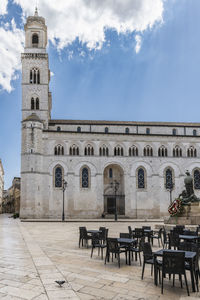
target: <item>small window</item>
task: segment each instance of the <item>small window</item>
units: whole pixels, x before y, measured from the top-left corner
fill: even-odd
[[[32,37],[32,43],[33,47],[38,47],[39,40],[38,35],[39,34],[33,34]]]
[[[81,172],[81,184],[82,188],[89,188],[89,171],[87,167],[84,167]]]
[[[197,130],[194,129],[193,132],[193,136],[196,136],[197,134]]]
[[[108,133],[109,131],[108,127],[105,128],[105,133]]]
[[[57,131],[61,131],[61,127],[59,125],[57,128]]]
[[[197,170],[194,170],[194,189],[200,189],[200,173],[199,169],[195,169]]]
[[[139,168],[137,174],[137,185],[138,189],[144,189],[145,187],[145,172],[143,168]]]
[[[81,127],[77,127],[77,132],[81,132]]]
[[[39,110],[39,98],[36,98],[36,110]]]
[[[146,128],[146,134],[150,134],[150,128]]]
[[[31,99],[31,110],[34,110],[35,108],[35,102],[33,96]]]
[[[172,132],[173,135],[176,135],[177,134],[176,129],[173,129]]]
[[[112,168],[109,168],[109,178],[112,178],[113,176],[113,172]]]
[[[55,185],[53,185],[57,188],[61,188],[62,187],[63,173],[62,168],[59,166],[55,168],[54,177],[54,181]]]
[[[126,134],[129,134],[129,128],[126,128],[125,131]]]

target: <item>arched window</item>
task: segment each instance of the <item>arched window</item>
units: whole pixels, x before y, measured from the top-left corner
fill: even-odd
[[[197,134],[197,130],[194,129],[193,132],[193,136],[196,136]]]
[[[64,155],[64,147],[63,146],[59,144],[60,145],[55,146],[54,150],[54,154],[57,155]]]
[[[144,156],[153,156],[153,150],[151,146],[147,145],[144,149]]]
[[[74,146],[73,144],[70,148],[70,152],[69,150],[71,156],[78,156],[79,154],[79,147],[78,146],[74,144]]]
[[[107,127],[105,127],[105,133],[108,133],[109,132],[109,128]]]
[[[140,189],[144,189],[146,186],[145,174],[145,170],[143,168],[139,168],[137,171],[137,188]]]
[[[146,128],[146,134],[150,134],[150,128]]]
[[[81,132],[81,127],[77,127],[77,132]]]
[[[36,110],[39,110],[39,98],[37,96],[36,101]]]
[[[161,157],[167,157],[167,148],[166,147],[162,145],[158,150],[158,156]]]
[[[165,177],[164,175],[165,179],[165,187],[168,191],[169,190],[173,189],[173,173],[171,168],[167,168],[165,172]]]
[[[113,176],[113,172],[112,168],[109,168],[109,178],[112,178]]]
[[[187,150],[187,156],[190,157],[196,157],[197,151],[195,150],[197,149],[192,146],[190,146]]]
[[[54,187],[59,188],[63,187],[62,186],[63,178],[63,168],[60,166],[56,166],[54,170]]]
[[[129,156],[138,156],[138,148],[135,146],[133,146],[129,148]]]
[[[90,173],[88,167],[83,167],[81,171],[81,187],[84,188],[89,188],[89,183],[90,177],[89,179]]]
[[[34,110],[35,108],[35,102],[33,96],[31,99],[31,110]]]
[[[39,39],[38,34],[34,33],[32,36],[32,46],[34,47],[38,47],[39,41]]]
[[[35,68],[34,68],[30,70],[30,83],[33,84],[40,84],[40,73],[39,69]]]
[[[100,147],[99,150],[99,155],[102,156],[108,156],[109,154],[109,150],[107,146],[105,145],[104,145]]]
[[[200,189],[200,170],[199,169],[195,169],[193,173],[194,183],[194,189]]]
[[[126,134],[129,134],[129,128],[126,128],[125,131]]]
[[[89,144],[85,147],[85,152],[84,150],[85,156],[93,156],[94,155],[94,151],[93,147]]]
[[[173,129],[172,132],[173,135],[176,135],[176,129]]]
[[[59,125],[57,128],[57,131],[61,131],[61,127]]]
[[[116,146],[114,149],[114,156],[123,156],[124,154],[123,147],[119,146]]]
[[[174,147],[173,150],[173,156],[176,157],[182,157],[182,150],[178,145]]]

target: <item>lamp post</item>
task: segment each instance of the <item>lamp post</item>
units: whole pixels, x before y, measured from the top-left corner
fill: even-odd
[[[67,183],[63,178],[62,182],[63,196],[63,208],[62,217],[62,221],[65,221],[64,206],[64,193],[66,189],[67,185]]]
[[[110,184],[111,186],[112,189],[113,187],[115,198],[115,220],[116,222],[118,218],[117,213],[117,206],[116,197],[117,191],[119,188],[119,182],[116,180],[115,180]]]

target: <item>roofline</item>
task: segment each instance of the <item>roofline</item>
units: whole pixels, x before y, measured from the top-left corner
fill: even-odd
[[[180,127],[200,127],[200,123],[196,123],[188,122],[189,123],[183,122],[151,122],[143,121],[145,122],[137,121],[121,121],[93,120],[69,120],[57,119],[53,120],[49,120],[49,125],[60,125],[64,124],[77,125],[115,125],[113,126],[120,125],[124,125],[129,126],[133,125],[138,126],[161,126]]]

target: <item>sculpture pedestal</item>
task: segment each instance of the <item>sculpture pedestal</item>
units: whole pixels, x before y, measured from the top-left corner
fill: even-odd
[[[193,203],[189,204],[191,205],[184,206],[184,210],[181,216],[167,217],[164,218],[164,222],[165,224],[169,224],[188,225],[199,225],[200,223],[200,202],[195,202]]]

